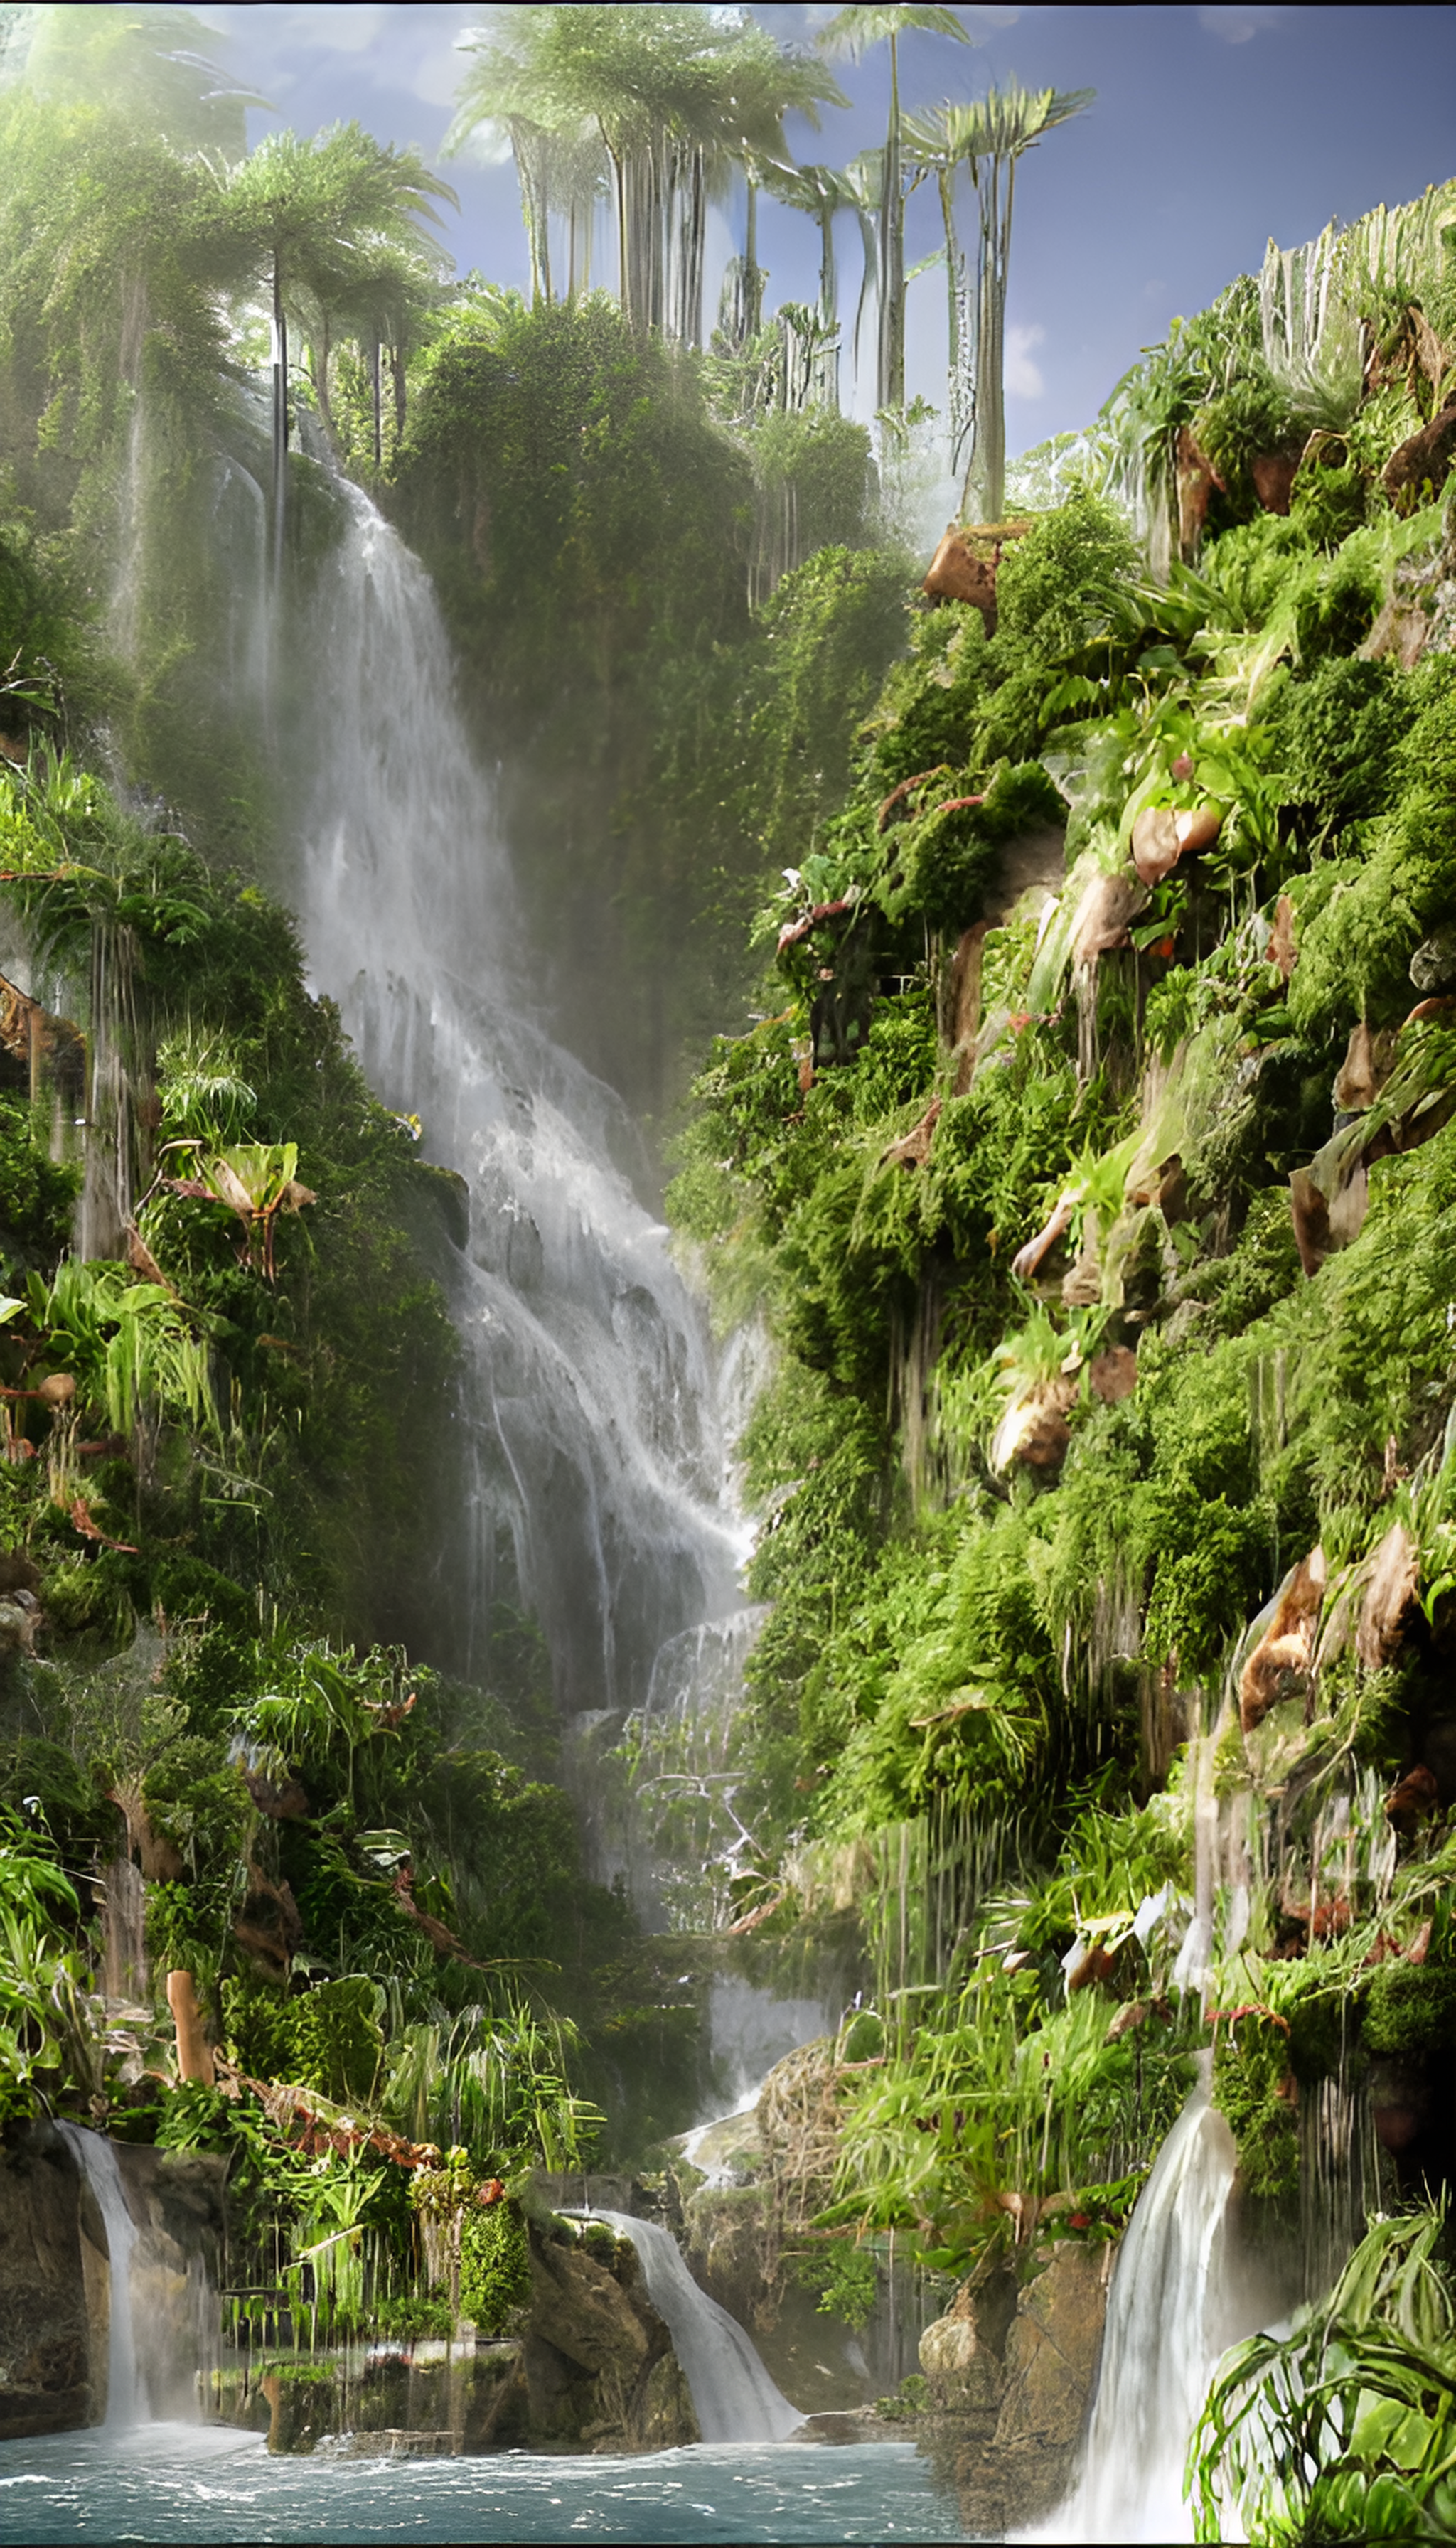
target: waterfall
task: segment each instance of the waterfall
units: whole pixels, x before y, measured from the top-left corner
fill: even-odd
[[[662,2226],[612,2212],[596,2212],[618,2234],[631,2240],[640,2260],[650,2301],[669,2327],[679,2362],[687,2381],[704,2443],[762,2444],[785,2439],[805,2421],[772,2382],[746,2330],[695,2284],[671,2233]]]
[[[55,2125],[96,2198],[105,2228],[110,2268],[109,2350],[106,2430],[120,2430],[137,2423],[143,2412],[137,2376],[131,2277],[132,2256],[137,2233],[128,2206],[115,2147],[108,2138],[71,2122],[61,2120]]]
[[[1192,2521],[1182,2496],[1185,2453],[1219,2356],[1246,2328],[1231,2322],[1224,2231],[1237,2158],[1228,2126],[1211,2103],[1212,2054],[1201,2054],[1202,2076],[1161,2149],[1135,2210],[1115,2267],[1082,2478],[1074,2494],[1039,2536],[1056,2542],[1124,2542],[1192,2539]]]
[[[344,534],[318,567],[292,702],[298,871],[293,884],[315,986],[336,1000],[372,1086],[391,1109],[421,1120],[430,1157],[469,1181],[471,1229],[451,1268],[453,1314],[468,1350],[469,1505],[456,1583],[464,1670],[479,1671],[493,1599],[519,1601],[539,1619],[563,1714],[642,1706],[664,1644],[737,1608],[740,1556],[704,1325],[669,1255],[666,1232],[635,1198],[624,1170],[637,1137],[616,1097],[549,1039],[521,991],[508,862],[493,828],[490,793],[454,707],[454,662],[429,580],[362,492],[339,483]]]

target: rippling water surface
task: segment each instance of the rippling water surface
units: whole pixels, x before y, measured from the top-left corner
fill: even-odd
[[[129,2440],[77,2432],[0,2445],[0,2540],[15,2542],[367,2542],[389,2540],[508,2543],[602,2539],[644,2543],[949,2542],[963,2539],[953,2502],[933,2487],[926,2465],[909,2443],[694,2448],[634,2459],[545,2457],[524,2453],[442,2461],[269,2457],[260,2437],[159,2424],[140,2428]]]

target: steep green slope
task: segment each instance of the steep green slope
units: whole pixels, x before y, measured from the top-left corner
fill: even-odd
[[[1456,1201],[1456,723],[1444,281],[1438,198],[1368,226],[1339,247],[1328,343],[1294,356],[1245,281],[1121,386],[1068,500],[1002,542],[993,626],[968,602],[928,605],[860,739],[850,799],[802,848],[759,930],[778,951],[760,1028],[714,1048],[670,1205],[710,1265],[724,1322],[762,1314],[774,1363],[742,1449],[765,1517],[750,1583],[771,1607],[735,1748],[759,1858],[735,1895],[767,1939],[875,1886],[866,1918],[875,2035],[840,2052],[838,2169],[819,2230],[899,2226],[946,2267],[1054,2234],[1103,2235],[1122,2221],[1208,2043],[1253,2199],[1298,2210],[1297,2099],[1328,2079],[1373,2099],[1392,2198],[1446,2183],[1456,2165],[1442,2102],[1456,2044],[1444,2011],[1456,1748],[1448,1685]],[[1112,495],[1136,496],[1151,544],[1183,549],[1155,579]],[[1373,253],[1374,233],[1409,249],[1404,310]],[[1352,312],[1377,349],[1346,378]]]

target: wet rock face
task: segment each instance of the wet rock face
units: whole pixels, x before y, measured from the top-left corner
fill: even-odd
[[[137,2231],[131,2267],[134,2329],[140,2381],[153,2415],[189,2419],[197,2412],[197,2373],[217,2350],[217,2288],[223,2236],[226,2160],[219,2155],[164,2152],[151,2147],[116,2145],[126,2199]]]
[[[1009,2259],[997,2260],[964,2283],[947,2312],[923,2333],[919,2354],[935,2410],[924,2440],[928,2454],[958,2495],[963,2522],[971,2536],[998,2536],[1044,2519],[1070,2490],[1095,2384],[1114,2249],[1059,2241],[1045,2262],[1034,2258],[1019,2276]]]
[[[532,2445],[608,2452],[676,2447],[701,2438],[687,2384],[675,2355],[668,2327],[648,2299],[638,2259],[631,2249],[620,2249],[610,2265],[581,2247],[541,2238],[533,2230],[530,2248],[531,2298],[522,2355]]]
[[[48,2124],[37,2124],[0,2160],[0,2440],[57,2431],[100,2422],[105,2414],[109,2287],[105,2232],[95,2204],[61,2138]]]

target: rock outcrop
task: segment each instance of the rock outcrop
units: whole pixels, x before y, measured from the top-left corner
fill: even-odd
[[[0,2155],[0,2441],[100,2423],[105,2414],[110,2284],[106,2235],[99,2210],[60,2135],[48,2123],[35,2123]]]
[[[690,2393],[664,2321],[649,2301],[636,2252],[624,2241],[595,2254],[574,2236],[557,2239],[533,2225],[530,2233],[531,2295],[517,2331],[498,2340],[420,2343],[390,2356],[341,2352],[308,2362],[274,2361],[226,2367],[211,2376],[208,2401],[215,2420],[266,2432],[270,2452],[307,2456],[322,2442],[352,2437],[355,2448],[412,2455],[481,2454],[516,2447],[548,2452],[613,2454],[669,2449],[701,2439]]]
[[[1008,2256],[994,2257],[965,2281],[947,2312],[922,2334],[919,2358],[933,2400],[923,2447],[944,2478],[955,2486],[966,2530],[973,2536],[998,2537],[1046,2519],[1070,2489],[1095,2386],[1115,2248],[1059,2239],[1022,2260],[1019,2272]]]
[[[701,2438],[686,2382],[678,2362],[667,2326],[649,2300],[636,2251],[620,2242],[610,2264],[580,2246],[542,2237],[533,2230],[530,2247],[531,2297],[522,2352],[532,2446],[610,2452],[673,2447]]]

